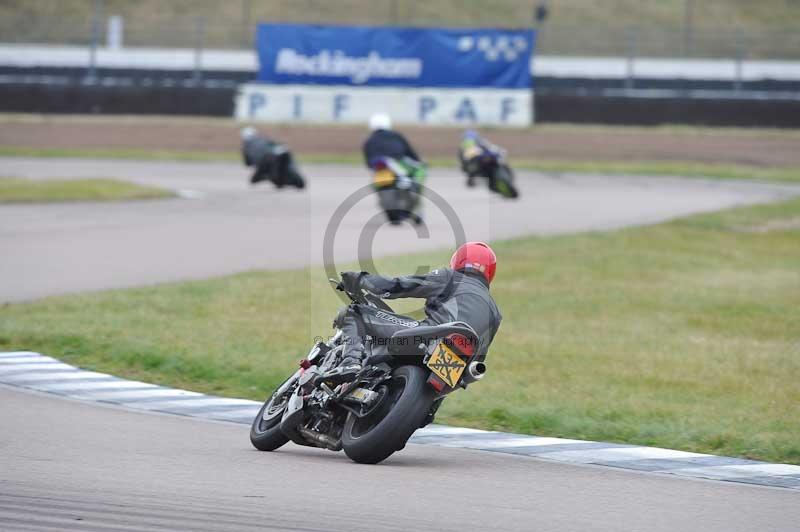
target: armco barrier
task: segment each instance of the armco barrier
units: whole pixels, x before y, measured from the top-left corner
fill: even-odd
[[[599,93],[577,94],[541,90],[536,94],[535,113],[537,122],[603,123],[612,124],[649,125],[672,123],[730,126],[800,127],[800,98],[759,98],[751,96],[731,97],[681,97],[667,94],[637,97]],[[0,83],[0,112],[131,114],[143,114],[233,116],[236,91],[235,86],[154,86],[86,85],[75,83]]]

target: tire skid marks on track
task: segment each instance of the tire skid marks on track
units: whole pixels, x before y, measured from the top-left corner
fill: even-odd
[[[559,462],[600,465],[617,468],[786,488],[800,490],[800,465],[777,464],[668,449],[549,437],[532,436],[441,425],[431,425],[416,431],[409,443],[477,450],[527,456]],[[56,394],[82,400],[114,404],[137,410],[153,411],[249,425],[261,406],[259,402],[242,399],[225,398],[122,379],[106,374],[82,370],[63,363],[56,359],[32,352],[0,353],[0,383]]]

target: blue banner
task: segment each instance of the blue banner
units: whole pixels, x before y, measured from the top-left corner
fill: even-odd
[[[402,28],[304,25],[300,24],[259,24],[257,32],[257,47],[260,64],[258,80],[274,84],[304,84],[411,87],[458,87],[531,88],[530,61],[534,44],[534,30]]]

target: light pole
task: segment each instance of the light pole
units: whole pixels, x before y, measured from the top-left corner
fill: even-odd
[[[531,116],[532,122],[535,122],[535,114],[534,79],[534,71],[535,59],[534,61],[535,48],[540,41],[541,34],[544,23],[548,16],[549,10],[546,1],[536,5],[534,12],[534,31],[532,44],[530,52],[529,69],[530,80]]]
[[[89,61],[88,70],[86,78],[86,83],[95,83],[97,79],[97,49],[100,37],[100,29],[103,7],[103,0],[94,0],[93,9],[89,55]]]
[[[684,56],[687,57],[691,54],[693,46],[693,29],[694,7],[694,0],[685,0],[684,13],[684,41],[683,45],[684,49]]]

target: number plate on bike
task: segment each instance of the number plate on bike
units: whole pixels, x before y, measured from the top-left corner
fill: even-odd
[[[435,348],[426,364],[428,368],[448,385],[453,389],[459,380],[467,364],[443,342],[440,342]]]
[[[474,157],[476,157],[482,154],[482,150],[476,146],[472,146],[467,148],[463,151],[463,155],[464,159],[468,160]]]
[[[379,187],[384,187],[393,185],[395,181],[396,177],[394,173],[391,170],[383,168],[375,172],[374,181],[375,185]]]

